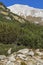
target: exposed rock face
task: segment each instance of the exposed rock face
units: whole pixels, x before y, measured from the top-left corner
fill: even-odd
[[[1,56],[0,54],[0,65],[43,65],[43,57],[42,59],[43,55],[39,55],[37,52],[43,53],[43,51],[38,50],[40,49],[35,50],[29,49],[23,49],[21,50],[17,51],[19,52],[14,52],[14,53],[6,57],[5,55]]]
[[[41,24],[42,26],[43,22],[43,9],[39,9],[35,8],[25,5],[18,4],[14,4],[14,5],[7,7],[9,8],[11,12],[15,13],[20,16],[31,22],[35,24]]]

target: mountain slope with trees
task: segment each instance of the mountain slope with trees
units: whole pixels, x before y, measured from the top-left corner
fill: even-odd
[[[38,25],[31,23],[30,22],[15,14],[11,13],[9,9],[7,9],[1,2],[0,5],[0,45],[1,43],[6,44],[16,44],[17,46],[21,46],[21,45],[25,46],[29,48],[43,48],[43,26],[39,25]]]

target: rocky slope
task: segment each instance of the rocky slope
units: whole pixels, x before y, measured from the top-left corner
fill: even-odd
[[[29,21],[33,22],[37,24],[40,24],[38,23],[42,24],[43,22],[43,9],[39,9],[35,8],[25,5],[18,4],[14,4],[14,5],[8,7],[11,11],[12,12],[17,14],[21,16],[22,17],[23,17]]]
[[[1,18],[5,19],[7,21],[15,21],[13,20],[23,23],[27,21],[25,20],[27,20],[35,24],[39,24],[43,25],[43,10],[37,9],[30,7],[29,7],[25,5],[19,5],[17,4],[16,6],[16,4],[7,8],[1,3],[0,4],[0,20],[1,22]],[[37,12],[37,10],[38,10],[38,11]],[[28,11],[28,12],[27,13],[27,11]],[[37,14],[37,15],[36,16],[36,14]],[[18,15],[19,15],[19,16],[18,17]],[[3,17],[3,16],[4,16],[5,17]],[[25,18],[25,19],[24,20],[24,18]]]
[[[10,55],[6,57],[5,55],[0,55],[0,65],[43,65],[43,50],[35,49],[37,50],[27,49],[22,49],[18,51],[13,53],[14,54],[10,54]]]
[[[13,20],[23,23],[21,22],[26,22],[26,20],[21,17],[17,15],[15,14],[17,13],[14,14],[11,12],[10,11],[6,6],[1,3],[0,4],[0,22],[2,17],[3,22],[5,20],[8,21],[15,21]],[[4,20],[3,20],[3,19],[4,19]]]

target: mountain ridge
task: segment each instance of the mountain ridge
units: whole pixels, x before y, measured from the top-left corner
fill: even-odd
[[[6,19],[8,20],[11,21],[11,20],[15,20],[22,23],[23,22],[27,21],[23,18],[19,16],[17,14],[11,12],[10,9],[8,9],[5,5],[3,5],[3,3],[0,3],[0,16],[1,16]],[[21,22],[21,21],[23,21]],[[3,16],[4,16],[4,17]],[[0,19],[1,20],[1,19]]]
[[[22,15],[27,16],[31,15],[33,17],[43,17],[42,13],[43,15],[43,9],[38,9],[37,7],[37,9],[29,6],[27,5],[15,4],[13,5],[12,5],[8,7],[11,11],[12,12],[22,16]]]
[[[9,10],[13,13],[15,13],[23,18],[24,18],[29,21],[36,24],[41,24],[42,26],[43,22],[43,9],[38,9],[31,7],[27,5],[15,4],[6,8],[11,9]]]

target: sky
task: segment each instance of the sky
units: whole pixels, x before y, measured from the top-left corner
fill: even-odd
[[[10,6],[14,4],[22,4],[31,6],[35,8],[38,8],[43,9],[43,0],[0,0],[0,2],[3,2],[7,7]]]

